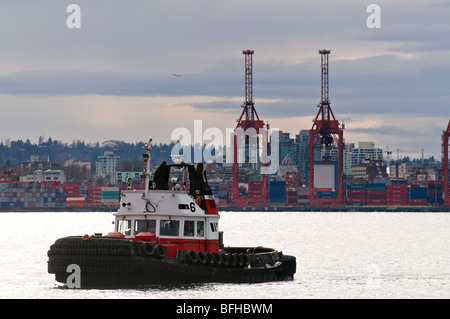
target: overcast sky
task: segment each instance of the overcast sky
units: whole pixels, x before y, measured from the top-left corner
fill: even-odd
[[[178,127],[193,129],[194,119],[203,120],[203,127],[233,128],[240,114],[244,96],[244,49],[256,50],[253,58],[254,100],[260,118],[283,131],[290,132],[292,137],[302,129],[310,129],[320,100],[320,62],[319,49],[330,49],[330,94],[331,106],[337,119],[346,124],[345,142],[374,141],[379,148],[401,149],[403,155],[419,156],[423,148],[426,157],[433,155],[440,158],[442,131],[446,128],[450,115],[450,4],[449,0],[375,1],[381,7],[381,28],[367,28],[367,6],[372,3],[358,0],[331,1],[303,0],[145,0],[124,1],[114,0],[39,0],[0,0],[0,105],[2,112],[1,138],[38,140],[39,135],[68,142],[78,139],[93,142],[115,139],[129,141],[144,141],[152,134],[155,143],[169,143],[172,130]],[[81,9],[81,28],[68,29],[66,21],[70,14],[65,11],[70,3],[78,4]]]

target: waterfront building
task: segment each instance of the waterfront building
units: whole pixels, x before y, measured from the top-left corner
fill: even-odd
[[[382,160],[364,159],[361,163],[351,168],[351,174],[350,172],[351,178],[353,183],[374,183],[376,179],[386,179],[387,177],[386,167]]]
[[[119,168],[120,156],[114,155],[113,151],[105,151],[103,156],[98,156],[98,160],[96,163],[96,175],[98,175],[104,177],[109,176],[118,171],[119,171]]]
[[[119,171],[112,174],[114,175],[114,179],[112,183],[113,184],[122,183],[126,183],[128,179],[129,178],[130,178],[134,181],[138,181],[140,182],[142,178],[141,177],[141,173],[143,172],[119,172]]]
[[[290,133],[286,133],[282,131],[279,131],[279,159],[278,163],[280,163],[281,164],[288,155],[291,154],[293,147],[294,139],[290,137]]]
[[[383,150],[375,147],[375,142],[359,142],[358,148],[355,148],[355,143],[346,143],[344,147],[343,164],[344,174],[349,175],[351,174],[351,169],[361,163],[365,160],[383,161]]]
[[[50,169],[46,170],[37,170],[32,174],[25,175],[20,177],[20,181],[23,182],[61,182],[62,184],[66,181],[66,177],[65,173],[61,170],[57,170]]]
[[[295,135],[295,139],[293,144],[293,148],[292,157],[297,168],[298,173],[300,178],[303,182],[303,185],[307,186],[308,182],[308,176],[309,154],[309,130],[300,130],[299,133]]]

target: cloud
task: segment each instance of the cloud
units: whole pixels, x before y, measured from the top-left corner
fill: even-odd
[[[301,129],[309,129],[320,99],[320,58],[317,51],[322,48],[330,48],[330,98],[335,115],[347,125],[346,135],[348,139],[372,140],[383,145],[409,145],[413,148],[432,148],[437,156],[440,152],[439,130],[444,129],[450,115],[448,109],[450,64],[447,59],[450,49],[448,14],[450,7],[446,1],[377,1],[381,8],[381,29],[366,28],[367,4],[354,0],[348,0],[331,3],[327,1],[262,0],[238,1],[177,0],[133,1],[118,0],[114,2],[78,0],[81,10],[81,29],[71,30],[66,27],[67,3],[43,0],[38,2],[4,2],[0,11],[0,36],[2,43],[0,54],[0,99],[3,115],[25,125],[8,124],[4,131],[7,136],[44,135],[70,140],[80,138],[92,141],[99,139],[136,139],[148,133],[142,127],[159,134],[159,139],[167,141],[173,127],[188,125],[195,119],[204,119],[205,125],[217,127],[234,127],[244,98],[244,66],[243,49],[254,49],[254,99],[259,118],[295,135]],[[182,74],[181,78],[172,77],[171,73]]]
[[[345,142],[366,141],[374,141],[379,148],[399,149],[413,157],[421,158],[421,151],[424,149],[426,156],[434,155],[436,158],[440,158],[442,132],[448,120],[438,115],[431,114],[420,116],[413,114],[398,113],[382,114],[355,114],[344,114],[343,117],[346,127],[344,134]]]
[[[353,133],[360,133],[374,135],[384,135],[393,136],[397,135],[399,136],[403,136],[408,135],[406,136],[416,137],[420,136],[419,132],[413,129],[406,129],[396,126],[380,125],[382,126],[377,127],[361,128],[357,128],[351,129],[349,130]]]

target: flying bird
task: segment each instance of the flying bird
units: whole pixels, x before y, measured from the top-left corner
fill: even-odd
[[[180,74],[171,74],[174,76],[179,78],[183,75]]]

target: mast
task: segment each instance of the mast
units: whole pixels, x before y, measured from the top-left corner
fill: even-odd
[[[144,163],[146,163],[146,168],[144,168],[143,175],[145,176],[146,180],[145,186],[147,190],[150,188],[150,172],[151,152],[151,147],[152,137],[150,137],[147,143],[144,144],[144,149],[148,152],[143,154],[144,158]]]

